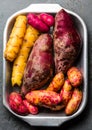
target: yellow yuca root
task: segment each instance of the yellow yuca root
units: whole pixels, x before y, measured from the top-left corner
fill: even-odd
[[[12,30],[8,41],[6,45],[6,48],[4,52],[4,57],[8,60],[12,62],[13,60],[14,62],[14,60],[17,56],[17,55],[19,52],[20,48],[22,44],[26,29],[27,21],[27,20],[26,16],[22,15],[19,15],[16,19],[14,26]]]
[[[24,37],[23,43],[21,47],[20,51],[17,58],[15,60],[13,65],[12,78],[11,77],[12,82],[12,86],[16,85],[20,86],[21,85],[24,72],[24,71],[27,61],[29,54],[30,51],[36,39],[38,38],[39,34],[38,30],[34,29],[32,26],[28,26]]]

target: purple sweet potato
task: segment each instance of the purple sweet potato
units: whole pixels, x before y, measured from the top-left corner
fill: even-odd
[[[25,70],[23,79],[23,83],[21,91],[21,93],[25,95],[25,94],[31,90],[34,90],[40,88],[46,84],[53,75],[53,65],[54,59],[53,61],[52,46],[53,46],[52,37],[48,34],[41,34],[37,40],[36,41],[30,54]]]
[[[61,71],[64,73],[66,73],[69,68],[73,65],[75,61],[78,56],[81,49],[81,38],[79,33],[76,27],[75,28],[75,24],[70,14],[68,13],[63,9],[62,9],[56,14],[55,19],[55,25],[53,33],[54,39],[54,54],[55,68],[55,72],[57,73]]]

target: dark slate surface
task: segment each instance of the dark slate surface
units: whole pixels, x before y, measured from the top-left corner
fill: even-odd
[[[3,67],[2,62],[3,50],[2,52],[3,44],[3,32],[6,21],[8,18],[10,16],[17,11],[26,7],[30,4],[33,3],[57,3],[64,7],[73,11],[79,14],[84,20],[87,26],[88,30],[88,53],[89,61],[88,65],[89,71],[88,75],[89,79],[88,88],[88,102],[85,109],[81,114],[80,116],[75,119],[68,122],[59,127],[58,129],[63,130],[61,129],[70,130],[92,130],[92,0],[46,0],[14,0],[0,0],[0,130],[36,130],[42,128],[40,127],[35,127],[31,126],[19,119],[14,116],[3,106],[2,101],[2,74],[3,76],[2,69]],[[49,127],[48,126],[48,130],[54,129]],[[44,129],[46,129],[45,126]],[[56,127],[55,129],[57,129]]]

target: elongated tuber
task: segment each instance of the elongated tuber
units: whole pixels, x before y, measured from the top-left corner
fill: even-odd
[[[74,22],[70,14],[69,14],[63,9],[62,9],[56,14],[55,18],[55,22],[54,33],[53,32],[54,38],[54,52],[55,68],[55,72],[57,73],[63,71],[61,72],[66,73],[69,68],[73,65],[80,52],[81,48],[81,42],[80,35],[77,29],[74,24]]]
[[[12,86],[16,85],[21,86],[24,73],[24,69],[25,69],[28,57],[31,50],[33,46],[33,45],[38,37],[39,35],[39,34],[38,30],[37,30],[31,26],[28,26],[28,27],[25,34],[22,46],[21,47],[18,55],[13,64],[12,76],[11,80],[12,82]]]
[[[26,29],[27,20],[26,16],[22,15],[19,15],[16,19],[14,26],[12,30],[8,41],[6,45],[6,47],[4,53],[4,57],[8,60],[12,62],[13,60],[14,62],[14,60],[17,56],[17,55],[19,52],[20,48],[22,44]]]
[[[38,114],[38,110],[37,106],[35,106],[31,104],[26,100],[23,100],[24,105],[26,106],[30,114],[34,114],[32,115]]]
[[[83,97],[82,91],[77,88],[75,88],[73,92],[72,98],[70,99],[65,109],[65,111],[66,115],[70,115],[75,113],[77,110],[82,100],[82,95]]]
[[[35,90],[33,91],[32,91],[26,94],[25,97],[28,102],[34,104],[32,105],[45,106],[45,107],[48,106],[46,107],[50,106],[54,106],[58,104],[62,101],[62,97],[57,93],[52,91],[42,90]]]
[[[53,75],[53,65],[54,61],[53,60],[52,47],[53,43],[52,45],[52,39],[50,35],[48,34],[41,34],[38,38],[35,43],[28,59],[24,74],[23,80],[23,84],[21,89],[21,93],[24,95],[31,90],[39,89],[40,88],[44,86],[50,79]]]
[[[72,87],[69,80],[67,79],[66,79],[60,93],[62,97],[62,101],[65,106],[66,106],[69,100],[71,99],[72,95]]]
[[[61,72],[59,72],[59,73],[55,75],[50,84],[47,88],[47,90],[58,92],[62,87],[64,83],[64,74]]]

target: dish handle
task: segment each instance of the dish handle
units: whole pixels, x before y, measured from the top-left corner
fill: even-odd
[[[21,119],[23,120],[29,124],[29,125],[36,126],[49,126],[56,127],[60,126],[65,122],[69,120],[67,117],[66,119],[64,118],[60,119],[62,118],[53,117],[49,118],[51,117],[47,117],[45,120],[44,117],[40,118],[39,118],[36,117],[31,119],[27,118],[22,119],[24,118]]]
[[[55,13],[61,9],[64,7],[62,7],[58,4],[48,4],[44,3],[46,4],[31,4],[27,7],[24,9],[20,11],[25,12],[37,12],[37,13],[42,12],[46,12],[49,13],[47,12]]]

